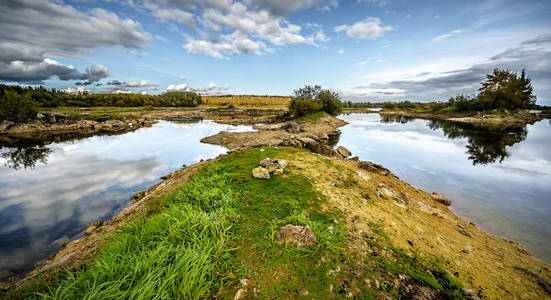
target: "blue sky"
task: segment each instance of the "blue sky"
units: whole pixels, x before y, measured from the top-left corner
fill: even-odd
[[[307,84],[317,84],[339,91],[344,98],[359,101],[408,100],[444,100],[459,93],[473,94],[486,74],[497,67],[519,71],[524,67],[532,78],[539,104],[551,104],[551,1],[431,1],[375,0],[342,1],[332,0],[207,0],[165,0],[87,1],[5,0],[0,14],[0,81],[27,85],[43,84],[50,88],[86,89],[92,92],[115,92],[128,91],[154,94],[169,90],[191,90],[206,94],[266,94],[289,95],[295,89]]]

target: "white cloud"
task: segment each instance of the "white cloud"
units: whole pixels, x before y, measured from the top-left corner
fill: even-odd
[[[342,49],[338,49],[337,53],[340,54],[344,54],[344,49],[340,48]]]
[[[191,26],[194,26],[193,14],[176,8],[172,8],[170,9],[158,9],[154,11],[154,15],[162,21],[165,22],[174,22]]]
[[[372,39],[376,38],[380,36],[385,32],[393,30],[392,26],[381,26],[381,21],[379,18],[369,17],[362,21],[357,22],[352,25],[341,25],[334,28],[335,32],[340,32],[344,31],[348,37],[361,39],[365,39],[367,38]]]
[[[156,35],[154,36],[155,38],[156,39],[163,42],[167,42],[170,40],[164,37],[159,35]]]
[[[138,49],[151,41],[150,35],[142,30],[141,24],[131,19],[121,19],[115,14],[102,9],[92,9],[86,13],[82,12],[71,6],[44,1],[24,1],[20,0],[12,5],[4,5],[0,11],[0,20],[2,20],[2,29],[0,33],[0,80],[24,83],[37,83],[55,76],[63,80],[75,79],[77,71],[70,66],[65,66],[64,71],[59,64],[55,64],[45,60],[46,56],[76,58],[81,58],[80,55],[89,53],[98,47],[120,46],[131,49]],[[65,72],[71,70],[73,75],[67,76]],[[14,72],[21,69],[23,72]],[[32,76],[35,71],[37,76]]]
[[[184,83],[178,84],[170,84],[167,88],[165,92],[180,91],[186,91],[195,92],[202,95],[211,95],[220,94],[224,91],[230,90],[231,86],[227,84],[221,86],[211,82],[208,86],[202,87],[191,87]]]
[[[438,42],[443,40],[446,39],[450,38],[458,34],[463,33],[463,30],[459,29],[448,32],[448,33],[440,35],[434,38],[433,41]]]

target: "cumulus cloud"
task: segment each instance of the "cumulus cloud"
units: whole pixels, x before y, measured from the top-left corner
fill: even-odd
[[[154,11],[155,16],[162,21],[167,22],[174,22],[184,24],[186,24],[190,26],[194,26],[193,14],[176,8],[170,9],[158,9]]]
[[[344,49],[340,48],[342,49],[338,49],[337,53],[340,54],[344,54]]]
[[[345,96],[351,99],[394,100],[445,100],[450,97],[459,94],[474,94],[487,74],[496,68],[509,69],[515,71],[526,69],[528,75],[534,77],[533,86],[538,99],[545,101],[551,97],[551,89],[548,84],[551,80],[551,48],[542,46],[548,41],[536,38],[521,43],[516,47],[504,51],[495,55],[489,59],[466,68],[453,70],[439,73],[433,72],[422,72],[417,74],[416,78],[395,80],[387,82],[374,82],[346,91]]]
[[[16,60],[8,63],[0,62],[0,80],[14,82],[33,84],[39,84],[53,76],[57,76],[61,80],[87,80],[86,84],[91,84],[109,76],[111,72],[108,68],[100,65],[94,65],[90,68],[87,68],[84,72],[80,72],[70,65],[65,65],[53,59],[46,58],[42,61],[36,62],[22,61]]]
[[[187,43],[182,46],[191,53],[199,53],[218,58],[227,58],[226,55],[249,54],[261,55],[275,52],[274,47],[280,47],[288,45],[307,44],[317,46],[317,44],[329,41],[321,26],[309,27],[312,32],[306,36],[302,31],[302,27],[290,22],[266,7],[269,3],[250,1],[245,3],[235,2],[226,11],[209,8],[205,10],[200,23],[208,30],[216,32],[217,38],[198,38],[191,36],[187,36]],[[315,3],[306,4],[302,3],[306,7]]]
[[[389,26],[381,26],[381,21],[379,18],[369,17],[364,20],[357,22],[352,25],[341,25],[334,28],[335,32],[345,32],[348,37],[360,39],[372,39],[376,38],[380,36],[385,32],[393,30],[393,27]]]
[[[338,7],[338,1],[334,0],[246,0],[246,3],[255,9],[260,10],[265,10],[276,16],[284,16],[290,14],[299,10],[315,6],[319,9],[324,10],[330,10],[331,7],[335,8]]]
[[[202,95],[213,95],[220,94],[225,91],[230,90],[231,86],[227,84],[223,85],[218,85],[212,82],[208,86],[202,87],[191,87],[184,83],[178,84],[170,84],[166,90],[166,92],[181,91],[186,91],[195,92]]]
[[[62,64],[52,59],[47,60],[46,56],[53,57],[81,58],[81,55],[90,53],[96,48],[102,46],[120,46],[131,49],[138,49],[151,41],[150,36],[142,30],[141,24],[130,19],[121,19],[115,14],[102,9],[93,9],[85,13],[69,5],[65,5],[43,0],[8,0],[3,2],[0,17],[2,21],[2,29],[0,33],[0,80],[12,82],[31,83],[37,83],[55,76],[62,80],[82,79],[94,81],[95,80],[81,75],[89,73],[92,78],[96,73],[93,66],[85,72],[79,73],[74,67]]]

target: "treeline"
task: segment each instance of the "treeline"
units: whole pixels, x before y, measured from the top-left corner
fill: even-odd
[[[531,84],[531,80],[526,74],[524,69],[520,74],[507,70],[494,69],[491,74],[486,75],[486,80],[482,82],[477,94],[472,96],[460,95],[451,98],[445,102],[436,102],[422,103],[406,101],[398,102],[385,102],[380,104],[382,108],[389,109],[432,111],[441,111],[445,112],[464,111],[510,110],[527,109],[536,107],[536,97],[533,93],[533,88]]]
[[[0,84],[0,101],[5,98],[6,93],[10,92],[27,97],[41,107],[75,106],[86,107],[109,106],[123,107],[150,106],[177,107],[192,107],[201,104],[201,96],[192,92],[168,92],[158,95],[126,94],[91,94],[87,93],[77,94],[69,94],[53,89],[48,90],[41,86],[36,88],[30,87],[23,87],[15,85],[6,85]]]
[[[86,93],[73,95],[62,92],[55,89],[48,90],[41,86],[36,88],[0,84],[0,120],[8,120],[18,122],[24,122],[33,119],[40,107],[53,107],[66,106],[89,107],[111,106],[118,107],[137,107],[144,106],[167,107],[194,107],[200,105],[202,101],[201,95],[191,92],[168,92],[158,95],[126,94],[90,94]]]

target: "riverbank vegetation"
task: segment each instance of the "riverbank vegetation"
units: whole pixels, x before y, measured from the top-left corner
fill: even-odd
[[[289,112],[296,117],[300,117],[322,111],[334,116],[342,112],[342,103],[337,92],[321,88],[323,87],[317,85],[311,86],[306,85],[305,87],[295,90],[293,98],[289,104]]]
[[[190,179],[174,192],[149,199],[147,216],[132,219],[102,245],[100,254],[84,267],[74,270],[62,270],[54,275],[28,281],[18,290],[6,295],[15,299],[33,297],[52,299],[146,298],[155,299],[177,298],[193,299],[206,298],[231,299],[241,290],[242,297],[278,298],[284,295],[291,298],[306,297],[316,299],[354,297],[370,299],[376,296],[406,294],[430,297],[465,298],[460,282],[448,273],[440,262],[395,245],[377,218],[367,222],[369,230],[364,232],[359,241],[351,235],[354,225],[344,212],[346,208],[337,209],[328,195],[320,192],[312,176],[320,180],[340,170],[335,189],[354,191],[368,182],[340,163],[300,149],[288,148],[244,149],[206,164]],[[315,234],[316,242],[312,247],[300,248],[275,242],[275,231],[287,224],[309,226]],[[267,180],[252,178],[251,171],[265,157],[279,157],[291,163],[284,174]]]

